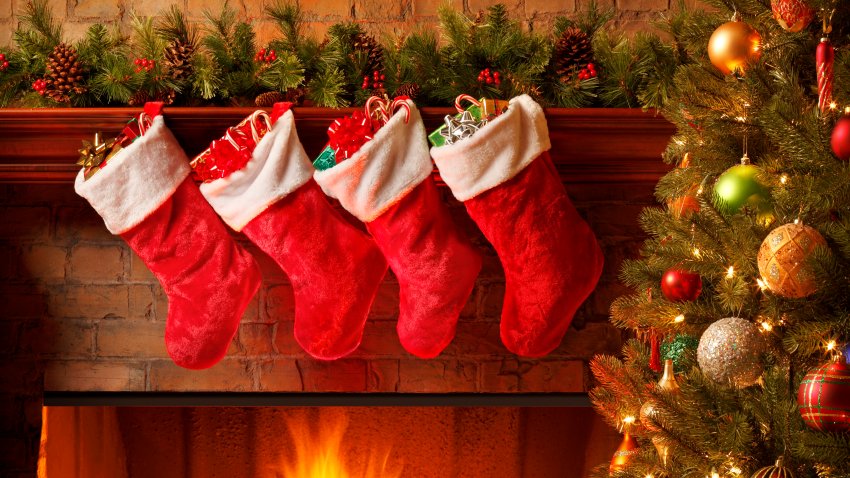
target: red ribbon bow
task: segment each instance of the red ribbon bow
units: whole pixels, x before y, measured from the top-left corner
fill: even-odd
[[[338,160],[343,159],[348,159],[364,144],[371,139],[374,132],[374,125],[372,119],[360,111],[355,111],[351,116],[338,119],[333,122],[328,129],[329,145],[334,151]]]

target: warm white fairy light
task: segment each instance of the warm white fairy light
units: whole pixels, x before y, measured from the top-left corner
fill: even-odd
[[[735,274],[734,266],[729,266],[726,273],[726,278],[729,279],[733,278]]]
[[[760,290],[763,291],[767,289],[769,287],[768,286],[766,281],[760,278],[758,278],[757,277],[756,282]]]
[[[830,340],[826,345],[827,351],[832,351],[836,348],[837,344],[836,340]]]
[[[628,424],[630,425],[635,423],[636,419],[635,416],[631,415],[630,415],[623,417],[623,423]]]
[[[765,332],[769,332],[772,331],[773,327],[769,322],[765,321],[764,321],[760,323],[762,328]]]
[[[720,478],[720,477],[719,473],[714,470],[712,470],[711,474],[711,478]]]
[[[835,101],[831,101],[829,105],[829,108],[833,110],[837,109],[837,103]]]
[[[780,178],[780,183],[784,185],[787,183],[789,178],[788,177],[786,174],[783,174]]]
[[[678,315],[673,319],[674,324],[675,323],[680,323],[685,321],[685,316],[682,314]]]
[[[694,247],[692,251],[692,253],[697,259],[701,258],[701,252],[699,248]]]
[[[746,117],[742,116],[735,117],[737,121],[742,123],[746,122]]]
[[[741,469],[736,466],[732,466],[729,470],[730,473],[736,475],[740,475],[744,472]]]

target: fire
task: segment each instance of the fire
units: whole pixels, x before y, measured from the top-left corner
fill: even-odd
[[[284,454],[280,471],[274,475],[281,478],[400,478],[402,466],[390,459],[391,449],[387,446],[382,449],[380,445],[364,443],[356,436],[348,436],[345,442],[348,420],[346,415],[327,419],[323,416],[319,423],[311,427],[304,416],[288,417],[287,424],[295,448]],[[318,433],[313,429],[319,427]]]

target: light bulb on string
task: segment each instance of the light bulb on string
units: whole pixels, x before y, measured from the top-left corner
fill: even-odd
[[[685,321],[685,317],[684,314],[679,314],[673,319],[673,323],[681,323]]]
[[[757,278],[756,281],[757,285],[761,291],[765,291],[768,288],[767,283],[766,281],[761,278]]]
[[[789,178],[788,177],[786,174],[783,174],[780,178],[780,183],[784,185],[787,183]]]
[[[732,265],[733,266],[729,266],[726,272],[726,277],[727,279],[731,279],[734,277],[735,273],[734,266]]]
[[[766,321],[762,321],[761,324],[762,329],[766,332],[769,332],[773,330],[773,325]]]

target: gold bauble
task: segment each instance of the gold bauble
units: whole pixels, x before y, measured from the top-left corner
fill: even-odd
[[[778,227],[769,233],[760,247],[757,258],[759,272],[767,286],[773,293],[786,298],[801,298],[810,295],[816,291],[816,282],[806,262],[817,246],[826,246],[826,242],[819,232],[813,228],[800,224],[791,223]]]
[[[669,393],[678,393],[680,389],[678,382],[675,376],[674,363],[672,359],[666,359],[664,363],[663,374],[657,385],[659,389]]]
[[[669,457],[670,447],[666,443],[661,437],[655,436],[651,440],[656,449],[658,455],[663,465],[667,466],[667,462]]]
[[[641,424],[647,431],[652,432],[657,432],[658,428],[653,425],[652,421],[657,411],[655,402],[652,400],[648,400],[644,402],[639,411],[639,419]]]
[[[719,26],[712,35],[708,44],[708,56],[713,65],[726,75],[735,71],[743,72],[747,62],[759,59],[761,52],[761,39],[759,33],[749,25],[740,21],[730,21]]]
[[[637,442],[630,434],[629,430],[627,428],[624,433],[623,440],[613,455],[611,463],[609,467],[610,472],[625,470],[632,461],[634,457],[638,452],[639,446]]]

